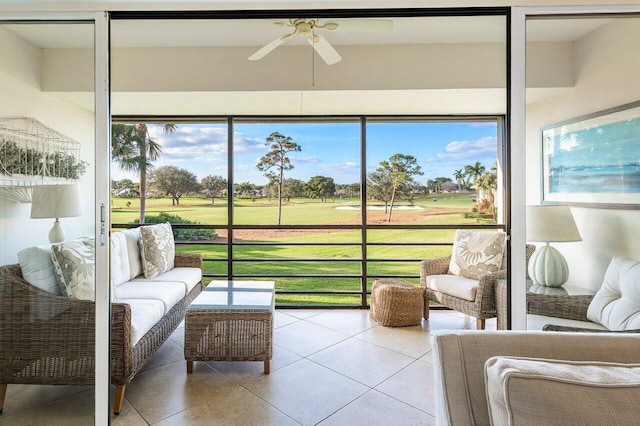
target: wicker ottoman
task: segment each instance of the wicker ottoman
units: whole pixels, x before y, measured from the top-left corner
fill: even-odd
[[[412,326],[421,324],[423,305],[423,289],[419,287],[402,280],[390,279],[378,279],[373,282],[371,294],[371,301],[370,314],[375,321],[384,326],[394,327],[403,326]]]

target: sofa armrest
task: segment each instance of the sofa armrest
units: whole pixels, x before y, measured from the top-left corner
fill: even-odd
[[[202,269],[202,257],[200,254],[190,253],[185,253],[175,252],[174,265],[176,267],[193,267]]]
[[[555,295],[533,294],[531,293],[527,295],[527,313],[532,314],[582,321],[590,321],[587,317],[587,311],[593,297],[593,295]]]
[[[420,284],[422,287],[426,287],[426,277],[430,275],[437,275],[446,274],[448,270],[451,258],[451,256],[447,256],[445,257],[421,260],[420,265]]]
[[[127,378],[134,374],[132,364],[133,366],[131,339],[131,309],[129,304],[125,303],[111,303],[111,331],[110,335],[111,343],[111,377],[120,379]]]
[[[468,331],[442,331],[433,333],[431,339],[434,357],[436,420],[439,425],[489,424],[484,377],[484,366],[486,361],[493,356],[508,356],[583,361],[600,361],[626,363],[640,363],[640,335],[621,333],[560,333],[554,332],[486,331]]]
[[[95,332],[95,303],[91,301],[74,299],[49,293],[33,286],[23,279],[19,265],[8,265],[0,267],[0,383],[81,384],[93,383],[94,372]]]

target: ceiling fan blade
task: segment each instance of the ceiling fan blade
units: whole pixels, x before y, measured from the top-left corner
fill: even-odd
[[[338,53],[333,47],[323,36],[319,35],[315,35],[314,37],[310,37],[308,41],[327,65],[332,65],[342,60],[341,56]]]
[[[348,20],[341,20],[331,21],[324,25],[325,28],[329,30],[356,32],[364,32],[387,33],[393,30],[393,20],[373,19],[350,19]],[[332,24],[337,25],[334,29]]]
[[[260,60],[269,53],[288,40],[294,35],[292,34],[286,34],[274,40],[261,48],[253,54],[247,59],[251,60]]]

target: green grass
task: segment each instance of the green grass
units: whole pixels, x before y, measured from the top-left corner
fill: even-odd
[[[270,274],[359,275],[361,271],[361,247],[338,245],[344,243],[360,243],[360,230],[348,231],[337,230],[333,232],[326,232],[282,238],[264,238],[259,241],[283,243],[280,245],[268,245],[234,246],[234,258],[247,260],[234,262],[234,274]],[[370,275],[419,274],[419,259],[444,256],[450,253],[450,246],[380,246],[368,245],[368,259],[416,259],[409,262],[368,262],[367,270]],[[359,205],[359,200],[343,200],[324,203],[302,199],[296,199],[283,205],[283,224],[300,225],[310,225],[344,223],[358,224],[359,211],[335,210],[335,206],[348,203]],[[166,212],[205,224],[226,224],[227,214],[226,200],[220,199],[212,206],[210,200],[197,198],[183,198],[180,206],[171,206],[170,199],[147,199],[147,214]],[[460,212],[451,213],[450,209],[471,210],[472,196],[465,194],[428,198],[414,202],[432,214],[413,224],[451,224],[476,223],[475,219],[464,219]],[[415,230],[377,229],[368,231],[367,238],[370,243],[417,243],[432,242],[451,244],[455,230]],[[323,277],[291,277],[274,279],[277,290],[321,290],[360,291],[360,278],[339,278],[327,276]],[[235,220],[236,224],[271,225],[276,223],[277,207],[275,202],[266,200],[237,200],[234,204]],[[204,262],[203,273],[227,275],[227,245],[203,245],[177,246],[180,252],[200,253],[204,258],[216,260]],[[360,295],[317,295],[277,294],[277,304],[360,304]],[[138,200],[114,198],[112,202],[112,223],[131,223],[139,217]],[[403,224],[403,215],[414,213],[410,211],[394,211],[391,224]],[[320,261],[298,260],[299,259],[322,259]],[[304,243],[305,245],[286,245],[289,243]],[[317,245],[317,243],[331,243],[335,245]],[[410,279],[413,283],[417,284],[418,279]],[[128,208],[126,202],[132,202]]]

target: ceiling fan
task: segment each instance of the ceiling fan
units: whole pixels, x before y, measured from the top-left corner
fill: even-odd
[[[342,58],[332,45],[322,35],[314,33],[316,29],[320,29],[332,31],[372,32],[381,33],[391,32],[393,26],[393,20],[364,19],[336,20],[322,24],[319,23],[319,19],[301,18],[284,21],[278,21],[272,22],[276,25],[284,27],[293,27],[293,32],[281,36],[267,44],[250,56],[248,60],[259,60],[268,54],[282,44],[291,39],[296,35],[307,39],[307,40],[328,66],[339,62]]]

